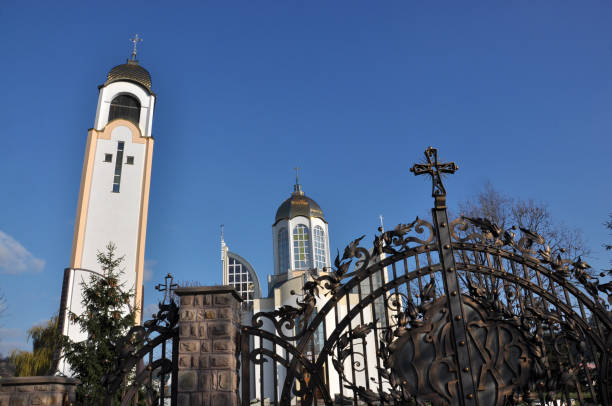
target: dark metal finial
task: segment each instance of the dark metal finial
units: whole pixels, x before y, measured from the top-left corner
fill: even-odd
[[[163,284],[159,284],[155,286],[155,289],[161,292],[164,292],[164,296],[163,303],[167,303],[167,300],[172,298],[173,293],[175,288],[179,286],[177,285],[179,284],[173,283],[173,277],[169,272],[165,277],[165,283]]]
[[[137,45],[138,43],[143,41],[142,37],[141,39],[138,34],[135,34],[133,38],[130,39],[130,40],[133,44],[133,48],[131,56],[132,56],[132,61],[134,61],[136,60],[137,50]]]
[[[436,200],[436,206],[444,206],[446,193],[442,180],[442,174],[447,173],[452,174],[460,168],[454,162],[446,163],[442,163],[438,162],[437,149],[430,146],[425,151],[425,156],[428,163],[416,164],[409,170],[416,175],[429,174],[432,178],[432,195]]]
[[[294,187],[294,193],[297,194],[302,195],[303,193],[301,186],[299,183],[299,174],[298,172],[300,168],[297,165],[294,169],[296,172],[296,181]]]

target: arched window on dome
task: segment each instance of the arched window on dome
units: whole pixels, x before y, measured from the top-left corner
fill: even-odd
[[[109,122],[116,119],[125,119],[137,125],[139,124],[140,112],[141,107],[139,101],[133,96],[123,94],[114,98],[111,103],[108,121]]]
[[[278,235],[278,239],[277,243],[279,259],[279,273],[287,272],[290,266],[289,259],[289,244],[288,232],[287,228],[284,227],[279,230]]]
[[[308,227],[301,224],[293,228],[293,242],[294,264],[294,269],[307,269],[312,268],[310,236]]]
[[[326,255],[325,232],[321,226],[318,225],[313,228],[314,257],[314,264],[315,268],[323,269],[327,266],[326,259]]]

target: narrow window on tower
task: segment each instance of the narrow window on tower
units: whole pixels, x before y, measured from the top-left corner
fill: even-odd
[[[284,227],[279,230],[278,237],[279,266],[279,273],[287,272],[289,268],[289,241],[288,232],[287,228]]]
[[[312,267],[310,238],[310,233],[307,226],[300,224],[293,229],[294,266],[294,269],[298,270],[303,269],[308,269]]]
[[[314,263],[316,268],[322,269],[326,267],[325,237],[325,232],[321,226],[318,225],[313,228],[314,252]]]
[[[120,141],[118,143],[116,162],[114,177],[113,187],[112,191],[115,193],[119,193],[120,189],[121,174],[123,159],[124,146],[124,142]]]

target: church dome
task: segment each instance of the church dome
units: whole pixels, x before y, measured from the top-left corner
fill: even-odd
[[[139,65],[137,61],[129,60],[124,64],[113,67],[108,74],[105,86],[116,81],[129,81],[137,83],[144,87],[151,93],[151,77],[148,71]]]
[[[294,187],[294,193],[280,205],[276,213],[275,224],[281,220],[286,219],[291,219],[298,216],[311,217],[316,217],[326,221],[322,210],[318,204],[312,199],[306,196],[301,189],[301,185],[297,184]]]

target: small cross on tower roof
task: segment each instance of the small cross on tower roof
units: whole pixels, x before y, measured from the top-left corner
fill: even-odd
[[[454,162],[446,163],[442,163],[438,162],[437,149],[429,146],[425,151],[425,156],[428,163],[416,164],[409,170],[416,175],[429,174],[432,178],[432,197],[434,197],[436,201],[436,207],[440,207],[445,206],[445,200],[446,192],[442,180],[442,174],[447,173],[452,174],[460,168]]]
[[[302,195],[303,193],[301,187],[301,186],[299,183],[299,174],[298,172],[300,168],[297,165],[294,169],[296,172],[296,181],[294,187],[294,194]]]
[[[138,36],[140,35],[136,34],[135,34],[133,38],[130,39],[130,40],[133,44],[133,48],[131,56],[132,56],[132,61],[136,61],[137,49],[137,45],[138,43],[143,41],[143,39]]]

